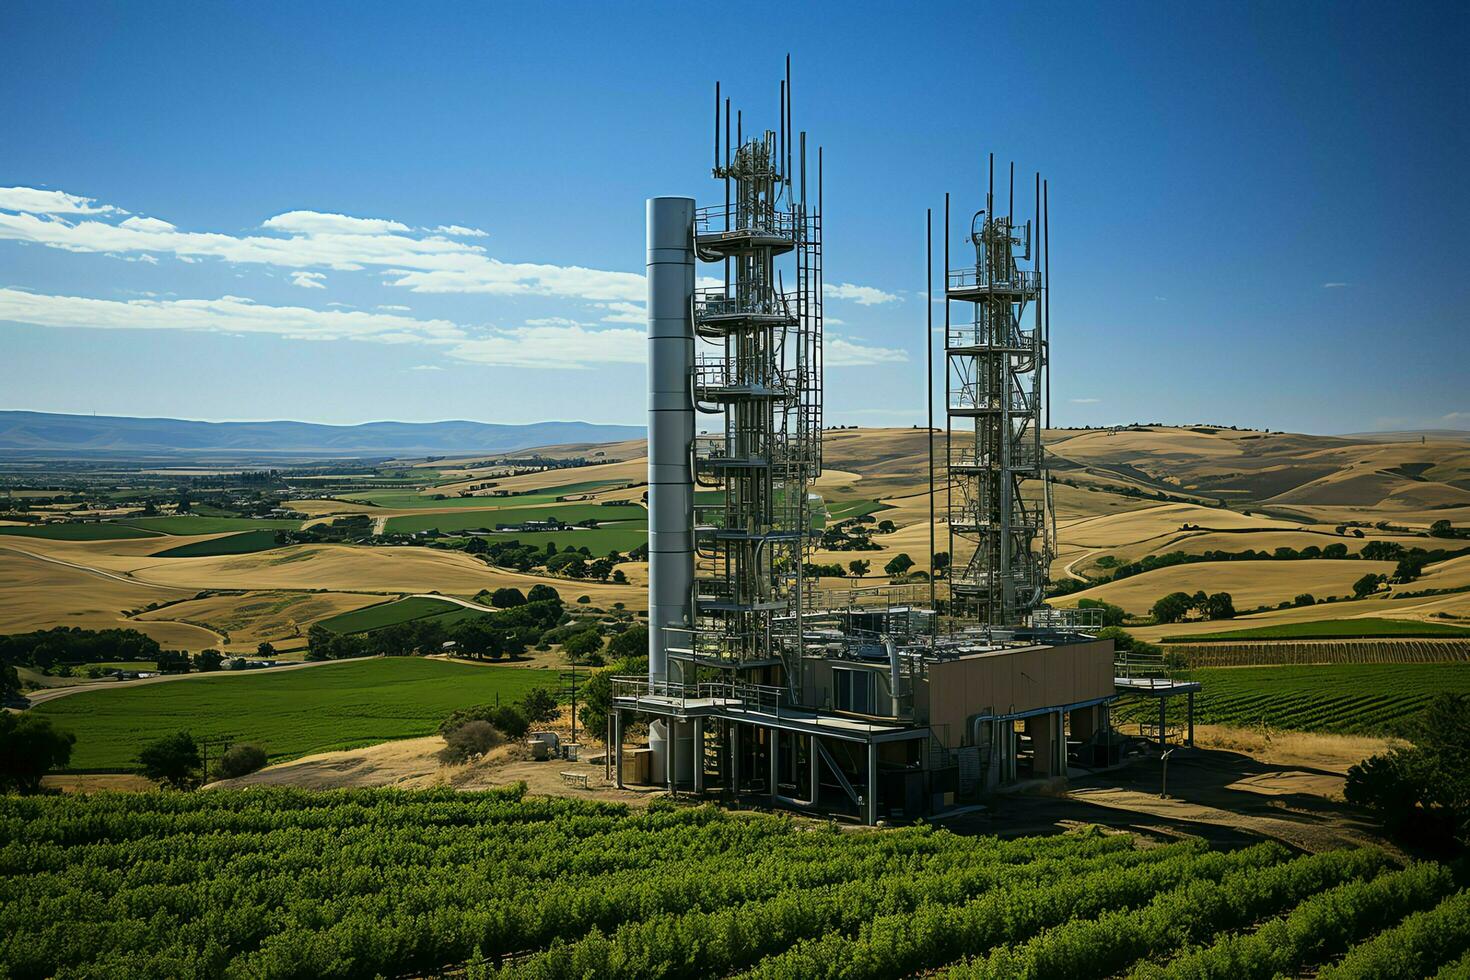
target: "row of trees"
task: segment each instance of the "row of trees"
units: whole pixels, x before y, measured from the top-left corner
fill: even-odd
[[[379,655],[392,656],[424,655],[442,652],[446,643],[453,642],[458,653],[479,659],[497,660],[504,656],[518,656],[542,641],[543,636],[561,623],[565,614],[563,604],[553,588],[538,584],[523,603],[505,606],[497,613],[476,617],[448,627],[431,617],[392,625],[361,634],[338,634],[317,623],[308,630],[307,659],[315,661]]]
[[[1201,618],[1212,620],[1232,619],[1236,613],[1231,594],[1226,592],[1207,594],[1201,590],[1191,595],[1184,592],[1174,592],[1161,598],[1152,605],[1151,613],[1157,623],[1162,624],[1176,623],[1184,619],[1192,612],[1198,613]]]

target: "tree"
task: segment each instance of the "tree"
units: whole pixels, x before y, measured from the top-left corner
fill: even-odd
[[[603,644],[602,639],[595,629],[590,629],[575,633],[564,641],[562,645],[565,652],[574,660],[582,658],[601,650]]]
[[[932,565],[936,578],[940,578],[944,577],[950,567],[951,559],[950,552],[944,551],[935,553],[932,557]]]
[[[896,532],[896,526],[892,520],[884,519],[877,524],[876,533],[884,534]]]
[[[1208,596],[1205,605],[1204,614],[1209,620],[1232,619],[1236,615],[1231,594],[1224,592],[1218,592]]]
[[[167,674],[186,673],[190,670],[190,658],[186,651],[161,650],[155,658],[159,672]]]
[[[1342,543],[1334,543],[1325,547],[1322,552],[1323,558],[1336,560],[1345,559],[1349,553],[1346,545]]]
[[[1174,623],[1180,621],[1194,605],[1194,599],[1186,593],[1180,592],[1174,592],[1160,599],[1154,603],[1151,612],[1156,622],[1162,624]]]
[[[1102,600],[1083,598],[1078,601],[1078,609],[1097,609],[1101,611],[1101,621],[1103,627],[1120,627],[1126,616],[1125,610],[1121,607]]]
[[[267,755],[261,747],[246,743],[231,745],[222,756],[217,764],[216,775],[220,778],[235,778],[257,771],[267,764]]]
[[[498,654],[502,646],[502,633],[482,620],[471,620],[457,625],[451,634],[458,650],[463,654],[481,659],[488,655]]]
[[[615,584],[626,584],[628,580],[626,574],[620,569],[614,569],[612,576],[612,582]]]
[[[607,652],[609,656],[618,659],[623,659],[646,655],[648,649],[649,635],[649,626],[639,624],[614,637],[609,644]]]
[[[1353,593],[1355,598],[1363,598],[1375,592],[1383,580],[1383,576],[1368,572],[1353,584]]]
[[[861,578],[867,575],[870,571],[871,563],[869,560],[853,560],[848,563],[848,569],[851,574],[856,577]]]
[[[524,605],[528,601],[526,596],[518,589],[512,587],[498,588],[492,593],[490,601],[492,606],[499,608],[509,608]]]
[[[1297,607],[1310,606],[1316,604],[1316,599],[1311,593],[1304,593],[1296,596],[1293,601],[1293,606]]]
[[[269,641],[263,641],[258,645],[256,653],[258,657],[265,659],[270,659],[274,657],[276,653],[274,646]]]
[[[610,578],[614,569],[614,565],[611,559],[605,558],[601,558],[592,562],[589,567],[589,575],[594,578],[605,583]]]
[[[903,576],[914,564],[913,560],[905,553],[901,553],[886,564],[884,568],[885,573],[891,577]]]
[[[542,687],[537,687],[527,692],[519,701],[519,707],[529,720],[533,722],[549,722],[556,718],[559,711],[559,706],[555,697],[550,691]]]
[[[0,791],[7,792],[13,789],[21,793],[31,793],[39,790],[42,777],[50,770],[65,765],[70,759],[75,739],[73,733],[55,728],[49,719],[28,712],[19,714],[0,710]]]
[[[150,743],[140,751],[137,758],[144,776],[158,782],[165,783],[175,789],[189,788],[196,780],[202,765],[198,746],[192,735],[186,731],[181,731]]]
[[[1432,700],[1410,734],[1414,745],[1370,758],[1349,769],[1343,793],[1348,801],[1374,811],[1392,836],[1448,853],[1470,846],[1470,740],[1470,697],[1463,695],[1438,695]]]
[[[200,672],[211,672],[219,670],[223,659],[221,652],[213,649],[206,649],[194,655],[194,666]]]
[[[484,538],[476,536],[469,539],[465,545],[464,550],[467,554],[476,555],[484,554],[489,551],[489,546]]]
[[[559,594],[555,588],[545,584],[538,584],[531,587],[527,596],[528,601],[532,603],[553,600],[559,600]]]
[[[1451,522],[1447,519],[1442,519],[1434,522],[1430,525],[1429,532],[1430,536],[1441,538],[1451,538],[1456,536]]]

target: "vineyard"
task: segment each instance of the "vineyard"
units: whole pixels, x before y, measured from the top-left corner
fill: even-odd
[[[449,970],[466,977],[894,977],[929,971],[956,976],[1270,976],[1320,970],[1335,977],[1427,976],[1459,961],[1470,947],[1469,901],[1447,868],[1432,863],[1400,867],[1372,848],[1296,857],[1272,842],[1223,852],[1192,840],[1157,846],[1091,829],[1060,836],[1011,840],[965,837],[924,826],[862,833],[780,817],[657,803],[644,812],[587,800],[525,798],[514,788],[483,793],[271,790],[0,799],[0,913],[7,925],[0,947],[0,975],[12,977],[299,977],[434,976]]]
[[[1168,643],[1167,653],[1180,655],[1189,667],[1223,667],[1298,664],[1439,663],[1470,660],[1470,640],[1426,639],[1397,639],[1393,640],[1282,641],[1248,642]]]
[[[1470,662],[1425,664],[1323,664],[1307,666],[1227,667],[1183,671],[1182,676],[1202,682],[1203,689],[1196,699],[1195,717],[1196,723],[1339,734],[1372,735],[1400,735],[1436,694],[1470,694]],[[1155,702],[1137,699],[1120,702],[1113,714],[1124,726],[1131,720],[1152,721],[1158,711]]]

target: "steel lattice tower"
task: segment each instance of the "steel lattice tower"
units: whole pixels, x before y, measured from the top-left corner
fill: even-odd
[[[732,145],[729,101],[724,102],[724,154],[721,158],[719,93],[716,88],[716,142],[714,176],[725,183],[725,203],[696,211],[695,248],[699,260],[721,265],[723,285],[695,289],[693,317],[698,349],[692,382],[696,410],[718,418],[718,434],[696,438],[694,469],[696,483],[694,632],[691,649],[671,652],[698,665],[723,669],[780,667],[783,683],[794,689],[799,682],[800,616],[808,600],[803,560],[815,537],[810,489],[821,468],[821,208],[807,206],[804,132],[797,147],[790,135],[789,64],[781,90],[781,125],[746,139],[738,120]]]
[[[1042,442],[1045,374],[1048,356],[1043,297],[1047,286],[1032,221],[1014,221],[1014,167],[1007,215],[995,214],[993,156],[985,209],[974,214],[968,241],[974,248],[974,265],[946,269],[946,311],[948,523],[950,532],[952,613],[959,619],[976,619],[991,627],[1017,626],[1043,602],[1054,537]],[[951,323],[950,306],[960,302],[973,310],[967,322]],[[949,216],[946,204],[946,263],[948,267]],[[1041,210],[1041,181],[1037,179],[1038,218]],[[1031,269],[1020,268],[1017,260],[1034,263]]]

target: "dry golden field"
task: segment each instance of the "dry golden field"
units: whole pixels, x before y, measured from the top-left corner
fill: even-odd
[[[1376,539],[1424,549],[1470,547],[1470,542],[1426,538],[1421,531],[1440,518],[1470,526],[1470,437],[1392,440],[1153,426],[1115,430],[1056,430],[1045,433],[1058,482],[1051,489],[1059,536],[1052,578],[1106,579],[1109,566],[1167,552],[1245,551],[1344,544],[1353,555]],[[301,545],[242,555],[163,559],[155,553],[210,536],[72,542],[9,535],[0,541],[0,629],[16,630],[55,625],[134,625],[169,644],[196,649],[230,636],[232,650],[264,640],[287,640],[317,620],[393,595],[435,592],[469,597],[483,589],[549,582],[569,598],[587,594],[596,605],[644,606],[647,564],[624,563],[628,585],[605,585],[500,571],[461,553],[420,548]],[[873,568],[863,585],[884,582],[883,565],[902,552],[927,571],[929,550],[928,445],[925,429],[840,429],[825,433],[825,471],[816,488],[830,507],[877,501],[875,520],[893,520],[898,530],[872,538],[880,551],[818,551],[812,559],[823,564],[868,560]],[[1391,563],[1317,560],[1195,563],[1146,573],[1057,600],[1063,606],[1090,595],[1141,613],[1170,591],[1231,591],[1238,609],[1278,603],[1300,593],[1344,596],[1365,572],[1391,573]],[[639,501],[645,492],[646,450],[641,440],[606,445],[550,447],[517,455],[596,456],[612,463],[499,477],[482,457],[400,462],[398,467],[433,469],[441,478],[420,495],[451,494],[486,481],[519,493],[605,480],[627,485],[589,491],[589,499]],[[1399,592],[1470,587],[1469,556],[1428,567],[1420,580],[1366,600],[1264,613],[1239,619],[1241,627],[1329,618],[1470,618],[1470,592],[1403,600]],[[465,506],[406,508],[307,498],[289,504],[317,519],[364,512],[377,518],[465,511]],[[937,504],[936,548],[949,551],[941,482]],[[1219,624],[1187,624],[1139,630],[1145,635],[1217,629]],[[131,619],[127,615],[149,603],[174,603]],[[936,432],[936,463],[942,476],[945,446]],[[192,598],[203,590],[228,590],[237,594]],[[486,506],[515,506],[515,499],[490,498]],[[1341,523],[1360,525],[1339,535]]]

